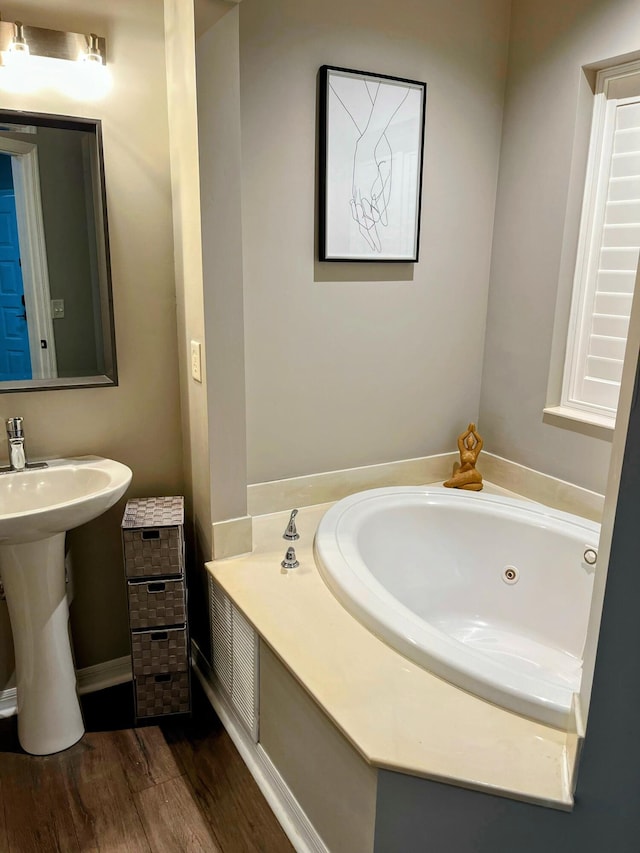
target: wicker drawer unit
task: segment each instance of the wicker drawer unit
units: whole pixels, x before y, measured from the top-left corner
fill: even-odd
[[[132,499],[127,503],[122,523],[123,550],[127,585],[136,714],[137,719],[190,712],[190,674],[184,551],[184,503],[182,497]]]
[[[128,593],[130,628],[134,630],[179,625],[186,623],[186,604],[184,580],[172,578],[164,580],[140,581],[128,581]]]
[[[125,569],[127,576],[135,578],[154,576],[181,575],[184,567],[184,545],[181,527],[152,527],[142,529],[127,529],[123,530]]]
[[[133,632],[131,638],[133,672],[135,677],[146,675],[186,671],[188,666],[186,627],[182,628]]]
[[[144,676],[135,679],[136,714],[138,718],[164,716],[162,715],[188,713],[190,709],[190,685],[189,672],[184,672]]]

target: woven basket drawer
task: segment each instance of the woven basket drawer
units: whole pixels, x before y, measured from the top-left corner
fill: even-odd
[[[163,575],[177,575],[183,573],[184,567],[184,553],[182,527],[167,527],[132,529],[123,529],[125,572],[128,577],[141,577]]]
[[[135,679],[136,714],[138,718],[190,712],[189,672],[183,672],[144,676]]]
[[[132,633],[131,638],[133,672],[135,677],[164,673],[188,671],[187,633],[186,628],[178,628],[153,631],[143,631]]]
[[[128,592],[130,627],[134,630],[149,628],[180,625],[186,623],[186,605],[184,580],[171,580],[135,582],[128,581]]]

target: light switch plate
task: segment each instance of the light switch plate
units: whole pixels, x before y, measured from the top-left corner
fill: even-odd
[[[64,318],[65,314],[65,308],[64,299],[51,299],[51,315],[53,319],[60,319]]]
[[[201,342],[191,340],[191,374],[193,379],[198,382],[202,382],[201,359]]]

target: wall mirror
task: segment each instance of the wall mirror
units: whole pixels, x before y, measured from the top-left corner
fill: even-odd
[[[0,111],[0,392],[115,385],[117,380],[101,128],[100,121],[22,112]]]

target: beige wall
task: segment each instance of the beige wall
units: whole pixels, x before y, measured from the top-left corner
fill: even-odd
[[[119,387],[0,395],[0,416],[24,415],[30,454],[34,456],[59,456],[96,453],[127,463],[135,472],[129,496],[183,493],[176,339],[176,323],[162,4],[156,0],[115,0],[101,5],[99,14],[84,0],[27,1],[4,3],[3,18],[55,29],[105,34],[114,89],[102,102],[79,102],[47,90],[16,97],[0,92],[0,107],[101,118],[103,127],[117,350],[120,383]],[[128,653],[126,602],[120,543],[122,503],[101,518],[71,534],[75,571],[76,598],[72,608],[72,628],[78,666],[87,666]],[[7,646],[0,649],[0,689],[6,684],[12,665]],[[0,611],[0,637],[6,633],[6,610]]]
[[[204,314],[198,150],[194,20],[193,5],[182,0],[165,0],[165,29],[173,217],[179,362],[184,452],[185,484],[189,512],[194,520],[196,553],[200,564],[211,556],[211,497],[209,467],[206,349]],[[203,349],[203,368],[202,383],[192,380],[190,369],[190,340],[200,341]]]
[[[509,0],[464,0],[460,2],[397,0],[391,5],[358,0],[244,0],[240,6],[240,30],[248,479],[253,482],[425,455],[453,448],[456,434],[478,415],[480,381],[509,22]],[[417,265],[323,264],[314,263],[316,112],[316,75],[323,63],[424,80],[428,84],[421,259]]]
[[[205,326],[207,339],[206,365],[209,408],[209,435],[212,521],[216,522],[245,516],[247,479],[243,291],[243,251],[241,201],[240,111],[238,6],[218,2],[209,6],[210,14],[217,8],[223,15],[196,40],[200,185]]]
[[[579,149],[589,122],[578,102],[584,103],[585,77],[580,68],[623,55],[640,48],[640,29],[636,0],[539,0],[514,0],[507,88],[494,239],[480,421],[487,449],[507,458],[599,492],[604,492],[610,455],[610,438],[592,437],[542,420],[550,368],[556,303],[566,318],[575,253],[575,224],[580,211],[574,195],[569,196],[575,137]],[[572,217],[567,224],[569,241],[566,246],[565,219],[568,203]]]
[[[514,2],[510,73],[503,132],[501,122],[510,5],[508,0],[395,2],[393,17],[386,6],[335,0],[245,0],[240,7],[240,52],[248,481],[253,482],[450,450],[460,426],[477,417],[498,157],[502,149],[481,415],[488,450],[592,488],[603,489],[610,444],[542,423],[581,67],[638,48],[636,5],[632,0]],[[197,158],[193,4],[167,0],[167,46],[176,231],[172,233],[163,8],[158,0],[114,0],[97,14],[82,0],[30,1],[3,5],[3,17],[52,28],[105,34],[114,88],[104,101],[84,104],[44,90],[27,96],[0,95],[0,107],[103,118],[120,387],[1,396],[0,416],[25,416],[31,455],[101,454],[125,461],[135,470],[131,495],[187,492],[194,513],[200,554],[210,553],[212,513],[206,388],[189,379],[187,348],[192,337],[205,343]],[[316,74],[323,63],[407,76],[428,82],[421,260],[416,266],[315,263]],[[120,555],[120,507],[71,536],[77,572],[73,630],[80,667],[127,653],[126,614]],[[239,482],[243,463],[240,441],[226,463],[234,465]],[[11,657],[0,652],[0,687],[11,672]],[[231,297],[237,319],[241,286],[235,272]],[[179,347],[176,343],[176,303],[172,243],[175,236]],[[182,381],[183,424],[179,415],[178,373]],[[6,610],[0,608],[0,633],[7,634]],[[184,477],[180,426],[185,434]],[[228,423],[221,407],[219,431]]]

